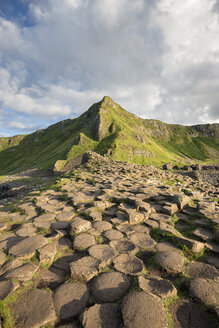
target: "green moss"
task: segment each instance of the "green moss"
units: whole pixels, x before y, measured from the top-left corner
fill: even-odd
[[[191,261],[202,259],[203,259],[209,255],[209,251],[208,249],[204,247],[200,252],[196,253],[195,253],[187,247],[184,244],[182,247],[182,251],[185,257]]]
[[[13,317],[12,318],[11,312],[9,308],[7,303],[3,301],[0,301],[0,316],[3,323],[3,327],[6,328],[13,328],[15,327]]]
[[[170,314],[169,310],[170,306],[171,306],[177,302],[178,298],[179,297],[170,297],[172,298],[167,298],[163,300],[163,302],[165,310],[168,323],[168,327],[170,328],[174,328],[173,323],[172,315]]]

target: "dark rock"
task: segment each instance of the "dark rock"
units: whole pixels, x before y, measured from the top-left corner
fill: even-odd
[[[99,266],[104,267],[108,265],[114,259],[116,255],[117,254],[115,250],[109,246],[104,244],[99,244],[101,245],[97,245],[90,247],[88,251],[89,255],[96,259],[100,262]]]
[[[99,271],[99,264],[100,262],[98,260],[91,256],[86,256],[76,261],[71,263],[70,267],[71,273],[71,277],[82,281],[88,281],[94,277]]]
[[[85,328],[119,328],[121,323],[119,311],[118,306],[114,304],[107,303],[105,304],[96,304],[85,311],[83,315],[82,326]]]
[[[161,299],[154,295],[144,292],[132,292],[125,297],[122,303],[122,312],[124,323],[124,328],[143,328],[147,327],[160,328],[167,328],[167,322],[164,307]]]
[[[80,250],[81,249],[86,249],[90,247],[91,246],[95,245],[96,243],[94,236],[91,235],[87,233],[82,233],[74,237],[73,247]]]
[[[170,164],[165,164],[161,167],[165,170],[172,170],[173,169],[173,165],[169,163]]]
[[[205,311],[201,310],[201,308],[196,305],[192,302],[188,300],[183,299],[179,299],[176,303],[170,306],[169,311],[171,313],[173,320],[173,324],[174,328],[204,328],[208,327],[209,328],[213,328],[210,319]]]
[[[16,289],[18,288],[19,284],[11,281],[0,281],[0,300],[3,300],[11,293]]]
[[[183,272],[185,274],[191,276],[189,277],[198,278],[205,278],[212,279],[219,278],[219,273],[217,269],[212,265],[207,264],[205,263],[193,261],[192,261],[184,267]]]
[[[178,252],[172,252],[168,251],[170,252],[159,252],[156,256],[156,258],[157,262],[169,272],[176,273],[181,273],[182,271],[185,260],[183,256],[183,255]]]
[[[4,274],[4,277],[7,279],[11,279],[13,278],[23,282],[31,280],[35,272],[36,272],[38,268],[39,267],[31,263],[27,263],[17,268],[11,270]]]
[[[54,294],[54,304],[58,318],[61,320],[70,320],[81,312],[81,310],[85,308],[88,302],[89,296],[89,292],[86,285],[82,283],[78,282],[74,283],[68,282],[58,287]]]
[[[133,275],[135,276],[140,274],[142,272],[143,268],[143,262],[135,256],[130,254],[121,254],[123,255],[119,255],[114,261],[114,266],[116,270],[126,274]]]
[[[115,240],[122,239],[124,236],[121,232],[113,229],[109,229],[111,230],[108,230],[103,233],[104,237],[105,237],[110,240]]]
[[[9,254],[20,258],[31,258],[35,253],[37,249],[47,244],[48,243],[47,239],[39,235],[31,237],[27,238],[26,238],[21,241],[14,246],[11,247],[9,251]]]
[[[121,239],[123,240],[118,240],[112,241],[110,242],[110,246],[114,249],[119,253],[126,253],[134,251],[136,248],[135,244],[130,241],[126,239]]]
[[[212,305],[218,307],[219,305],[219,279],[215,280],[200,278],[196,278],[191,281],[189,293],[191,297],[194,297],[199,299],[199,300],[207,305]]]
[[[104,303],[113,302],[118,300],[123,296],[130,285],[129,279],[124,274],[117,272],[111,272],[107,273],[104,273],[93,279],[91,283],[91,287],[92,293],[96,302],[99,303]]]
[[[144,249],[151,248],[157,243],[147,234],[138,232],[130,235],[130,239],[132,243],[136,245],[139,249]]]
[[[147,279],[141,276],[140,275],[138,279],[140,288],[147,292],[155,294],[158,296],[160,296],[162,298],[173,297],[177,295],[177,291],[173,284],[169,281],[167,279],[163,279],[158,277],[151,277]]]
[[[43,290],[39,290],[35,289],[33,290],[29,290],[20,295],[17,301],[11,307],[12,316],[14,320],[16,328],[39,328],[44,325],[51,321],[56,319],[55,311],[54,311],[52,299],[49,291]]]

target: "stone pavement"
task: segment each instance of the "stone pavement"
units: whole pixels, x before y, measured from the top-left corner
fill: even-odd
[[[26,197],[0,207],[0,308],[1,326],[6,327],[33,328],[44,327],[129,328],[167,328],[187,328],[217,327],[219,310],[219,231],[219,219],[218,190],[212,185],[181,176],[175,173],[148,166],[141,166],[120,162],[115,162],[98,156],[72,172],[57,178],[53,186],[29,193]]]

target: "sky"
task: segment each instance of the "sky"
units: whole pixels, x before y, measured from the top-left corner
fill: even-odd
[[[143,118],[156,119],[169,123],[177,123],[187,125],[219,122],[219,0],[63,0],[0,0],[0,137],[29,133],[68,118],[75,118],[88,109],[92,104],[101,100],[106,94],[127,110]]]

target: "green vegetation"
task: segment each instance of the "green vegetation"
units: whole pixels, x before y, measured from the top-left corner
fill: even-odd
[[[171,298],[164,299],[163,302],[165,310],[168,323],[168,327],[170,328],[174,328],[173,323],[172,315],[170,314],[169,309],[172,305],[176,303],[178,299],[178,297],[169,297]]]
[[[65,120],[51,126],[46,129],[37,131],[29,135],[6,138],[0,138],[0,164],[1,170],[0,174],[12,173],[35,167],[50,169],[57,161],[57,168],[62,169],[67,161],[76,157],[87,151],[91,150],[115,160],[128,161],[139,164],[150,164],[158,166],[169,162],[177,164],[184,162],[189,158],[195,161],[208,162],[216,162],[219,150],[219,129],[217,124],[195,127],[189,127],[178,125],[172,125],[154,120],[144,120],[126,111],[116,104],[108,97],[104,97],[102,101],[93,105],[84,113],[79,118]]]

